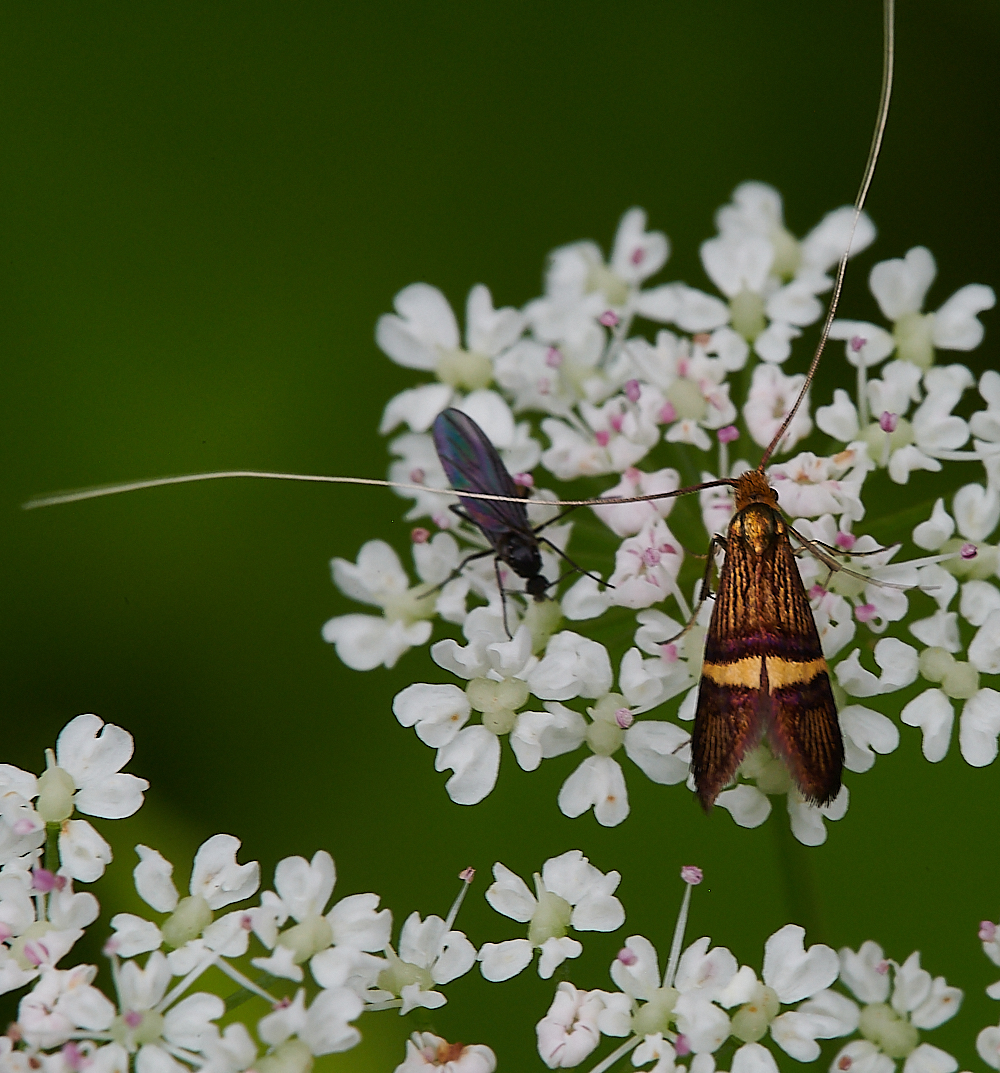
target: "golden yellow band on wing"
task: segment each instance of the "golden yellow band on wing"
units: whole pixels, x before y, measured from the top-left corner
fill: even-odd
[[[822,672],[827,672],[827,665],[824,657],[804,662],[787,660],[780,657],[770,655],[766,657],[769,691],[773,692],[784,687],[804,684],[810,681]]]
[[[759,654],[726,664],[705,662],[702,669],[702,675],[718,685],[723,686],[737,686],[745,688],[756,689],[760,688],[762,667],[762,658]]]

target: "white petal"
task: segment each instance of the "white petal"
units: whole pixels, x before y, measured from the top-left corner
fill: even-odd
[[[755,828],[764,823],[771,811],[771,805],[768,797],[755,787],[744,782],[719,794],[716,804],[729,811],[736,823],[743,828]]]
[[[422,283],[415,283],[398,292],[393,303],[398,314],[409,322],[422,338],[432,341],[445,348],[456,348],[459,344],[458,326],[448,301],[438,288]]]
[[[380,434],[385,435],[404,423],[414,432],[420,433],[427,432],[436,417],[452,401],[453,389],[448,384],[432,383],[404,391],[390,399],[383,412],[379,429]]]
[[[844,946],[839,953],[841,965],[840,978],[863,1003],[883,1003],[888,999],[890,988],[890,977],[886,971],[879,971],[886,968],[884,952],[878,944],[872,941],[866,941],[856,952]]]
[[[917,525],[913,532],[913,540],[916,545],[926,550],[937,550],[953,535],[955,528],[955,523],[944,507],[944,499],[938,498],[935,503],[930,519]]]
[[[940,689],[932,688],[926,690],[907,704],[900,714],[901,721],[910,726],[920,727],[923,735],[922,750],[926,759],[932,762],[939,762],[947,754],[954,718],[954,711],[950,700]]]
[[[779,364],[783,363],[791,354],[791,344],[793,340],[801,335],[801,331],[787,322],[781,321],[774,321],[754,340],[753,349],[764,361]]]
[[[903,1065],[903,1073],[954,1073],[959,1067],[958,1062],[949,1054],[930,1044],[921,1043],[906,1059]]]
[[[359,671],[371,670],[381,665],[391,669],[402,655],[412,647],[425,643],[433,630],[430,621],[420,621],[409,625],[398,620],[393,622],[367,615],[353,614],[330,619],[323,625],[322,634],[324,640],[335,645],[338,656],[346,666]]]
[[[978,346],[984,336],[984,329],[976,314],[994,307],[996,300],[993,289],[985,285],[971,284],[962,288],[949,298],[934,315],[933,334],[935,346],[942,349],[968,351]]]
[[[848,362],[856,367],[871,368],[883,361],[895,350],[896,342],[892,335],[883,328],[867,322],[838,319],[833,322],[829,338],[846,340],[845,352]],[[852,341],[863,340],[859,350],[854,349]]]
[[[919,312],[922,308],[925,295],[936,274],[936,266],[930,251],[923,247],[916,247],[909,250],[903,259],[893,259],[876,264],[871,271],[869,278],[869,286],[886,318],[895,321],[906,314]]]
[[[853,206],[843,206],[826,214],[820,222],[801,240],[803,265],[825,273],[838,262],[850,243],[850,256],[854,256],[869,246],[874,240],[876,232],[874,225],[865,212],[857,215]]]
[[[886,754],[894,751],[899,746],[900,734],[894,723],[882,714],[860,705],[849,705],[840,711],[840,721],[844,736],[845,752],[845,765],[850,771],[859,772],[870,770],[875,761],[875,753]]]
[[[982,626],[978,630],[968,648],[969,659],[980,672],[992,674],[1000,673],[1000,610],[995,610],[990,612]]]
[[[777,1073],[778,1067],[770,1051],[759,1043],[747,1043],[740,1047],[733,1056],[731,1067],[732,1073]]]
[[[550,979],[557,968],[567,959],[579,957],[583,950],[581,942],[565,936],[560,938],[551,937],[543,942],[540,949],[540,955],[538,969],[539,976],[543,979]]]
[[[730,1035],[730,1021],[725,1012],[697,992],[688,992],[680,995],[674,1008],[678,1028],[687,1038],[692,1051],[696,1053],[713,1053]]]
[[[78,788],[83,788],[93,781],[106,779],[126,764],[133,754],[134,745],[132,736],[120,727],[104,723],[97,715],[85,714],[76,717],[65,726],[58,736],[56,748],[57,763],[72,776]]]
[[[500,746],[497,737],[480,724],[463,728],[448,744],[438,750],[434,768],[439,771],[450,769],[455,772],[446,782],[446,789],[453,802],[466,805],[475,804],[484,799],[495,787],[500,761]]]
[[[110,941],[113,945],[114,952],[124,958],[131,958],[138,954],[158,949],[163,941],[160,929],[153,923],[132,914],[120,913],[112,917],[110,922],[115,934]]]
[[[195,855],[190,882],[190,894],[204,897],[210,908],[214,911],[251,896],[259,887],[260,867],[256,861],[241,865],[236,862],[236,854],[241,845],[240,840],[229,834],[216,834],[202,843]]]
[[[488,903],[498,912],[520,922],[526,922],[530,920],[538,904],[536,899],[522,879],[500,862],[496,862],[493,867],[494,882],[487,890],[485,896]]]
[[[985,1063],[995,1069],[1000,1070],[1000,1027],[989,1026],[981,1030],[977,1036],[976,1041],[977,1052]]]
[[[820,429],[841,442],[849,443],[857,437],[859,430],[858,413],[847,391],[837,388],[834,393],[834,401],[832,405],[818,408],[816,412],[816,423]]]
[[[172,912],[178,903],[179,897],[172,879],[173,865],[169,862],[157,851],[140,844],[135,847],[141,862],[133,870],[135,886],[141,898],[157,911],[165,913]]]
[[[69,820],[64,822],[58,838],[61,868],[71,877],[82,882],[94,882],[103,875],[107,864],[112,860],[111,847],[86,820]]]
[[[673,785],[684,781],[687,777],[689,766],[688,760],[679,755],[683,747],[690,739],[690,735],[675,724],[663,721],[640,720],[625,732],[625,753],[654,782],[667,785]]]
[[[766,942],[762,978],[767,985],[775,990],[783,1003],[788,1004],[806,998],[827,987],[836,979],[839,972],[839,960],[835,951],[822,944],[817,944],[805,950],[803,940],[806,931],[800,926],[789,924],[775,932]]]
[[[995,585],[989,582],[981,580],[972,580],[963,584],[960,601],[960,614],[972,625],[978,627],[983,625],[990,613],[996,610],[1000,610],[1000,589]]]
[[[973,767],[983,767],[992,763],[998,755],[998,744],[997,739],[1000,734],[1000,693],[993,689],[983,688],[966,701],[960,721],[959,743],[963,758]]]
[[[478,957],[481,964],[481,972],[484,978],[492,982],[499,982],[510,979],[517,975],[530,964],[533,956],[533,945],[526,939],[515,939],[497,943],[485,943],[480,950]]]
[[[416,683],[403,689],[393,700],[393,712],[401,725],[405,727],[415,727],[418,738],[426,744],[438,749],[452,741],[467,721],[471,713],[471,705],[465,692],[452,684],[436,684]]]
[[[558,803],[563,814],[575,818],[593,806],[596,820],[604,826],[616,826],[627,817],[629,810],[627,792],[621,768],[611,757],[591,756],[582,762],[576,770],[567,778],[559,792]]]
[[[969,540],[976,542],[984,540],[991,535],[1000,519],[1000,494],[997,490],[976,484],[968,484],[959,489],[955,494],[952,505],[954,516],[960,533]]]

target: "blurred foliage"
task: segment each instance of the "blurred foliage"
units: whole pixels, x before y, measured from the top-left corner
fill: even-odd
[[[244,482],[186,486],[22,515],[17,505],[33,493],[146,476],[234,467],[383,476],[386,453],[374,430],[386,399],[415,380],[375,349],[373,323],[403,285],[422,279],[441,287],[459,310],[472,283],[487,282],[498,304],[521,304],[537,294],[546,251],[584,236],[609,244],[621,211],[640,203],[674,244],[663,278],[707,287],[697,250],[735,184],[752,177],[778,186],[796,234],[854,196],[867,150],[880,82],[880,9],[873,0],[829,4],[628,2],[621,4],[123,4],[84,5],[4,5],[3,94],[5,228],[0,324],[4,357],[4,760],[39,771],[43,749],[72,714],[91,710],[135,733],[134,770],[152,781],[148,807],[128,822],[101,825],[119,850],[104,897],[112,911],[127,905],[133,842],[151,842],[177,861],[180,881],[200,840],[221,829],[244,839],[243,859],[261,859],[267,882],[277,858],[328,847],[339,865],[338,894],[376,890],[397,915],[446,911],[466,864],[481,872],[459,923],[476,943],[516,935],[480,898],[496,859],[527,876],[547,857],[578,846],[602,869],[620,868],[628,934],[644,932],[665,951],[680,897],[679,864],[701,864],[708,880],[695,894],[689,938],[707,933],[759,968],[763,939],[817,894],[810,940],[841,946],[875,938],[898,960],[921,948],[925,967],[968,990],[964,1011],[933,1038],[971,1068],[974,1033],[998,1013],[981,992],[994,974],[976,942],[976,922],[998,913],[997,811],[1000,767],[973,772],[953,752],[936,767],[920,758],[917,732],[903,727],[903,746],[864,777],[849,776],[851,811],[816,851],[788,841],[780,814],[755,832],[737,829],[725,812],[702,817],[689,793],[630,777],[632,816],[616,830],[559,815],[554,797],[575,756],[526,775],[506,754],[497,791],[475,809],[449,803],[429,750],[392,718],[391,697],[410,680],[443,680],[424,650],[409,653],[393,672],[351,673],[319,638],[322,622],[353,607],[330,584],[327,561],[378,535],[406,550],[403,503],[389,492]],[[848,273],[844,315],[877,316],[864,284],[870,264],[926,243],[940,264],[930,309],[968,281],[997,285],[997,6],[987,0],[910,0],[899,10],[898,78],[885,147],[868,205],[880,238]],[[490,1042],[506,1069],[536,1067],[533,1027],[554,986],[528,974],[498,989],[471,975],[427,1024],[452,1039]],[[400,1060],[409,1022],[384,1013],[385,1040],[367,1018],[364,1048],[324,1062],[328,1068],[385,1070]],[[582,986],[603,986],[620,938],[596,937],[570,975]],[[941,491],[922,473],[905,490],[885,485],[902,509]],[[840,346],[832,348],[814,397],[825,402],[843,369]],[[976,369],[996,365],[996,319],[987,316],[987,343],[972,357]],[[788,368],[805,367],[808,337]]]

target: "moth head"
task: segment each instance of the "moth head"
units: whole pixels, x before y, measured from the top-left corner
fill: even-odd
[[[761,503],[773,508],[777,508],[778,502],[777,495],[773,488],[769,485],[763,473],[758,470],[750,470],[737,478],[735,495],[736,499],[736,510],[741,511],[752,503]]]

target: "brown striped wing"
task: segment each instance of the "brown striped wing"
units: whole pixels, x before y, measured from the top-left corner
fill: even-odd
[[[781,513],[757,502],[736,515],[731,525],[708,635],[692,740],[692,768],[699,798],[707,810],[734,775],[745,754],[766,735],[775,753],[783,759],[803,795],[814,804],[825,804],[838,795],[843,758],[843,744],[827,667],[812,614]],[[749,538],[765,529],[770,534],[766,540]]]

